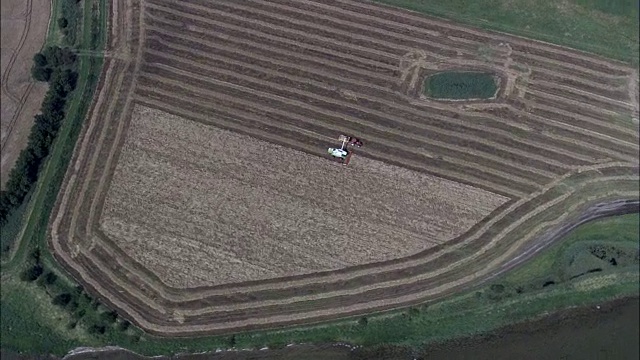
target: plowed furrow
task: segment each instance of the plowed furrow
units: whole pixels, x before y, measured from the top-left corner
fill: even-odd
[[[537,108],[547,112],[542,116],[569,124],[581,126],[592,131],[620,140],[620,144],[631,147],[638,142],[638,134],[627,129],[609,126],[615,124],[615,118],[625,113],[608,114],[596,113],[595,110],[584,107],[579,110],[577,108],[573,111],[562,110],[569,108],[574,109],[559,99],[546,96],[541,96],[536,92],[527,97],[535,100],[531,111],[535,113]]]
[[[628,144],[621,140],[612,138],[604,134],[599,133],[573,125],[564,123],[560,120],[545,118],[524,110],[514,108],[512,111],[519,116],[519,120],[540,131],[546,136],[552,138],[569,142],[581,147],[600,154],[597,158],[602,159],[603,155],[612,156],[615,160],[622,156],[620,159],[629,160],[629,158],[622,153],[614,151],[622,145]],[[528,98],[533,95],[527,94],[525,98]]]
[[[401,54],[394,54],[330,38],[299,30],[292,29],[286,26],[271,24],[267,22],[255,19],[248,21],[245,16],[236,15],[222,10],[217,7],[214,13],[210,8],[181,2],[179,7],[176,3],[171,3],[170,7],[164,7],[162,3],[147,6],[150,8],[161,10],[178,16],[191,22],[198,20],[200,25],[204,25],[216,21],[225,23],[234,26],[244,27],[255,35],[260,34],[265,34],[292,41],[297,41],[303,43],[313,42],[322,45],[322,49],[331,49],[342,53],[351,54],[370,61],[375,61],[379,63],[378,67],[393,69],[397,66]],[[204,14],[208,16],[201,16],[198,14]]]
[[[179,27],[170,20],[159,18],[154,18],[153,23],[146,28],[149,35],[161,38],[168,37],[178,37],[190,41],[196,41],[202,44],[202,48],[210,47],[215,49],[219,46],[224,50],[231,50],[235,48],[240,53],[244,52],[283,61],[296,59],[299,64],[310,64],[337,72],[348,73],[351,78],[355,74],[361,78],[371,79],[372,83],[376,84],[387,85],[395,83],[398,78],[394,75],[388,75],[379,71],[379,64],[373,64],[364,59],[357,58],[350,55],[333,52],[329,50],[296,42],[282,41],[274,37],[261,40],[247,32],[242,27],[226,27],[212,33],[207,33],[207,38],[203,38],[204,32],[190,31]]]
[[[214,61],[204,58],[194,58],[197,63],[182,64],[181,69],[186,70],[206,76],[210,76],[207,69],[199,68],[207,64],[209,69],[213,68],[218,69],[227,68],[235,74],[244,74],[248,72],[253,76],[282,84],[287,83],[289,88],[310,90],[315,94],[324,94],[327,98],[331,97],[341,99],[333,87],[323,82],[317,82],[304,78],[291,77],[281,73],[273,72],[248,64],[243,64],[240,68],[233,68],[240,65],[236,62],[231,63]],[[511,149],[493,145],[484,145],[484,143],[474,143],[469,141],[469,135],[465,134],[467,138],[463,139],[458,138],[447,142],[432,140],[434,128],[427,128],[429,137],[424,137],[430,142],[449,149],[454,149],[448,145],[451,141],[455,144],[467,147],[472,147],[475,155],[503,162],[504,158],[495,157],[494,154],[506,158],[517,156],[518,167],[531,163],[541,169],[547,168],[551,171],[535,170],[541,174],[551,177],[564,171],[563,169],[537,160],[545,160],[544,158],[532,160],[529,153],[520,152],[518,148]],[[175,62],[182,63],[194,57],[190,53],[175,53],[166,49],[162,52],[148,50],[146,53],[170,59],[169,63]],[[369,112],[377,115],[382,123],[386,123],[388,119],[398,119],[392,115],[381,113]],[[411,132],[420,133],[419,122],[410,123],[399,119],[405,125],[413,127]],[[448,135],[459,136],[459,131],[445,133]],[[155,58],[149,58],[148,63],[153,64]],[[333,104],[329,104],[333,110],[338,108]],[[160,59],[159,62],[166,63],[167,61]],[[395,109],[391,109],[390,113],[394,113]],[[196,66],[192,71],[190,66]],[[292,78],[296,81],[289,83]],[[308,101],[315,101],[319,97]],[[375,107],[368,106],[364,109]],[[480,154],[476,151],[485,152]]]
[[[165,335],[172,334],[176,334],[175,331],[180,331],[174,328],[158,327],[148,323],[138,317],[135,317],[134,320],[136,323],[140,324],[151,331],[155,331],[162,330]],[[258,324],[258,326],[269,324],[272,326],[275,324],[262,321],[265,319],[254,319],[253,324]],[[213,330],[211,329],[206,329],[200,326],[188,329],[192,332],[198,331]],[[227,329],[234,326],[242,326],[247,324],[245,323],[240,324],[236,322],[232,323],[227,323]],[[130,307],[126,306],[126,304],[118,303],[117,302],[116,307],[121,308],[124,306],[125,310],[130,310]],[[433,296],[433,292],[425,293],[423,292],[421,295],[423,299],[428,298],[429,293]],[[183,328],[182,335],[187,334]],[[408,300],[405,298],[401,299],[395,299],[398,300]],[[397,306],[400,304],[396,303],[394,304]],[[131,313],[135,315],[135,311]],[[318,315],[317,312],[313,314]],[[309,322],[310,320],[308,317],[307,319]],[[438,290],[444,290],[443,288]],[[386,306],[389,306],[388,302]],[[285,319],[279,319],[283,321]]]
[[[597,107],[603,107],[609,110],[619,112],[630,112],[634,110],[634,106],[629,101],[627,94],[620,93],[619,96],[613,97],[607,97],[587,91],[564,85],[557,83],[541,80],[528,81],[528,88],[534,89],[538,89],[551,92],[556,90],[555,95],[563,95],[575,100],[583,102],[589,105],[593,105]]]
[[[374,16],[355,8],[349,9],[341,4],[326,5],[319,2],[302,0],[293,2],[288,0],[278,2],[284,5],[278,5],[277,9],[282,10],[296,8],[297,13],[307,13],[312,14],[317,12],[327,15],[322,17],[326,21],[336,21],[335,19],[345,18],[344,24],[358,25],[374,33],[379,33],[382,37],[397,36],[404,34],[410,34],[414,37],[406,36],[400,38],[405,39],[424,39],[431,38],[438,39],[438,43],[430,42],[420,42],[429,46],[436,46],[443,50],[450,51],[457,49],[477,53],[478,46],[496,42],[494,39],[478,32],[465,28],[453,27],[458,30],[463,29],[464,42],[456,41],[463,38],[452,36],[453,40],[438,33],[450,33],[450,23],[436,22],[443,27],[434,27],[432,18],[428,24],[422,22],[416,26],[407,21],[404,13],[400,19],[390,18],[386,14]],[[520,46],[515,48],[514,56],[530,56],[532,48],[527,42],[516,42],[520,44],[526,44],[526,48],[520,50]],[[595,71],[588,67],[579,67],[584,70],[581,74],[594,74],[600,78],[608,77],[608,72]],[[539,62],[555,64],[562,66],[562,61],[555,61],[546,57],[534,55]],[[608,70],[610,64],[596,59],[597,63],[606,65]],[[379,32],[378,28],[385,28],[391,31]],[[573,67],[563,67],[567,71],[573,71]],[[581,57],[580,53],[571,54],[572,57],[576,56]],[[301,8],[311,9],[311,11],[300,10]],[[588,57],[584,57],[590,61],[595,60]],[[269,6],[274,6],[273,2],[269,2]],[[513,40],[518,38],[511,38],[506,41]],[[453,46],[442,45],[449,43]],[[616,77],[621,75],[617,72]]]
[[[398,158],[418,158],[419,168],[431,173],[435,172],[447,178],[447,174],[441,171],[445,169],[450,170],[454,173],[463,170],[464,172],[456,176],[457,181],[467,178],[471,175],[486,179],[485,185],[491,181],[504,185],[513,183],[512,188],[521,190],[526,193],[532,190],[531,185],[520,184],[508,179],[512,175],[507,175],[503,178],[486,168],[482,170],[471,168],[472,164],[464,165],[455,165],[462,162],[456,159],[442,160],[432,158],[429,154],[413,148],[393,142],[391,147],[386,146],[387,141],[382,138],[371,137],[372,144],[365,150],[361,150],[362,153],[374,155],[373,148],[380,151],[377,157],[385,157],[381,154],[397,154]],[[227,92],[214,94],[212,90],[193,89],[177,81],[169,86],[167,78],[152,84],[157,87],[169,88],[161,91],[144,88],[145,92],[152,91],[163,96],[170,96],[171,90],[179,89],[184,92],[189,94],[192,103],[209,104],[213,101],[224,99],[224,104],[218,105],[216,109],[221,109],[223,105],[230,106],[234,103],[238,111],[250,110],[253,103],[248,100],[243,102],[236,96],[227,96]],[[289,124],[298,124],[302,121],[309,121],[304,117],[300,116],[290,122],[284,123],[285,119],[281,115],[295,116],[289,112],[279,115],[279,122],[278,127]],[[264,105],[253,109],[258,115],[273,105]],[[262,118],[255,117],[256,121],[267,121]],[[270,109],[274,112],[278,109]]]
[[[535,151],[525,151],[531,157],[537,157],[537,160],[545,162],[554,162],[553,158],[563,159],[563,157],[572,156],[572,153],[566,149],[556,150],[553,156],[540,157],[535,154],[556,149],[555,146],[549,143],[544,143],[545,138],[532,134],[528,137],[524,139],[510,139],[513,137],[510,131],[514,128],[507,122],[496,122],[492,121],[486,124],[495,128],[495,123],[509,132],[498,131],[494,129],[489,130],[481,126],[474,125],[485,122],[475,118],[465,121],[453,119],[458,115],[453,113],[453,117],[447,117],[437,116],[433,108],[427,111],[418,112],[413,109],[411,114],[403,110],[403,116],[409,119],[415,118],[418,124],[423,123],[427,126],[429,124],[450,130],[454,133],[459,133],[464,128],[464,133],[467,138],[473,133],[481,129],[480,139],[489,139],[507,141],[511,143],[520,143],[513,149],[520,149],[524,150],[528,147],[535,147]],[[375,102],[367,101],[372,97],[357,94],[358,102],[367,102],[371,108],[385,111],[390,111],[397,114],[402,103],[386,101],[381,97],[372,98]],[[163,45],[174,47],[180,47],[180,49],[186,51],[190,48],[196,46],[196,43],[187,43],[188,46],[176,45],[172,43],[162,40]],[[172,52],[164,46],[161,46],[158,50]],[[344,78],[350,85],[353,80]],[[575,160],[567,162],[571,164],[575,164],[577,160]],[[437,131],[432,126],[428,131]],[[501,150],[505,150],[510,151],[510,149],[502,147]],[[182,55],[187,56],[188,52],[183,52]],[[500,136],[510,138],[505,140]],[[528,143],[525,145],[521,144],[523,141]],[[279,71],[283,68],[279,66]],[[330,83],[334,83],[332,78]]]
[[[403,163],[402,159],[406,159],[408,168],[463,183],[510,197],[521,197],[526,191],[530,191],[530,187],[523,185],[527,190],[514,190],[515,185],[507,187],[500,184],[502,182],[509,183],[508,181],[478,170],[472,170],[476,175],[459,173],[459,168],[443,160],[428,158],[423,155],[417,154],[410,156],[406,153],[397,154],[397,150],[386,154],[389,148],[382,143],[378,143],[375,149],[360,150],[364,155],[377,159],[384,159],[388,162],[395,165]],[[243,125],[250,119],[256,122],[264,121],[263,117],[258,117],[250,113],[245,113],[247,109],[225,108],[233,104],[226,103],[213,108],[209,107],[210,99],[203,104],[185,100],[171,99],[167,91],[159,95],[155,95],[158,89],[143,92],[141,96],[153,99],[162,99],[166,102],[170,100],[174,107],[169,109],[162,107],[161,110],[177,114],[181,116],[219,126],[217,117],[225,117],[234,121],[242,120]],[[306,129],[282,123],[277,126],[279,132],[293,133],[299,137],[303,134],[320,139],[329,139],[329,137],[311,133]],[[327,140],[316,140],[317,145],[311,151],[303,149],[299,145],[293,147],[313,154],[326,156],[325,148]],[[191,112],[184,112],[188,108],[197,109],[210,116],[196,116]],[[235,130],[236,124],[231,125],[228,119],[221,127]],[[250,132],[244,132],[252,136],[259,136]],[[214,115],[215,122],[210,115]],[[268,141],[268,137],[261,137]],[[420,158],[419,162],[413,159]],[[480,174],[482,178],[475,177]]]
[[[373,47],[382,45],[386,46],[388,53],[405,53],[414,48],[418,48],[444,56],[455,57],[460,49],[440,43],[428,41],[426,37],[414,36],[408,36],[401,32],[385,30],[381,23],[359,23],[357,17],[350,17],[346,19],[342,19],[334,14],[327,16],[293,7],[291,3],[285,5],[272,2],[264,2],[252,0],[243,3],[251,3],[250,7],[244,6],[240,7],[264,16],[278,16],[278,18],[294,24],[303,24],[313,29],[312,31],[322,31],[335,38],[336,30],[340,30],[337,39],[352,39],[362,41]],[[235,3],[228,3],[224,5],[236,8],[241,8]]]
[[[105,71],[103,76],[105,76],[100,84],[102,90],[100,94],[92,104],[89,114],[89,118],[94,118],[107,111],[109,104],[107,94],[117,93],[116,89],[120,86],[120,82],[116,81],[120,73],[123,73],[127,64],[118,60],[110,59],[105,62]],[[84,131],[82,143],[78,143],[77,149],[74,153],[73,161],[77,164],[84,162],[91,153],[91,145],[98,143],[98,140],[103,132],[107,131],[110,121],[94,121],[90,122],[87,126],[83,127]],[[80,186],[75,183],[81,183],[91,175],[88,167],[83,167],[76,165],[75,169],[68,171],[74,175],[65,185],[70,188],[76,186],[73,191],[69,190],[65,194],[66,199],[62,207],[57,211],[68,211],[67,206],[72,206],[69,204],[78,204],[80,199],[84,194],[80,191]],[[65,229],[71,222],[73,217],[64,217],[61,221]]]
[[[562,62],[539,56],[534,58],[525,52],[519,51],[511,51],[509,56],[515,64],[525,65],[532,70],[536,72],[549,72],[557,74],[563,74],[579,78],[597,78],[602,81],[598,84],[603,88],[615,88],[619,87],[618,82],[625,77],[622,75],[609,75],[605,74],[581,67],[569,67],[563,66]],[[472,53],[477,57],[480,49],[491,45],[495,46],[497,42],[483,42],[471,39],[452,36],[448,36],[447,39],[452,41],[459,46],[466,45]],[[503,53],[497,52],[490,58],[505,59],[507,55],[506,49]],[[511,44],[511,42],[506,43]]]
[[[588,117],[600,119],[609,119],[620,114],[628,114],[632,112],[622,107],[609,104],[605,104],[592,100],[590,101],[579,95],[571,92],[555,89],[540,89],[536,86],[528,89],[526,97],[538,99],[544,99],[557,104],[561,108],[574,108],[577,113]]]
[[[158,325],[171,325],[167,315],[170,310],[157,306],[161,311],[154,309],[153,301],[143,301],[135,296],[132,292],[130,286],[120,286],[109,276],[104,276],[109,273],[102,271],[99,267],[104,263],[109,261],[109,259],[98,261],[93,256],[82,253],[73,260],[81,267],[83,278],[86,278],[84,282],[84,287],[89,289],[102,295],[101,301],[113,307],[121,309],[130,316],[135,314],[151,324]],[[122,306],[126,304],[126,307]]]
[[[489,132],[488,138],[500,141],[490,134],[507,136],[511,142],[524,143],[526,147],[535,147],[545,144],[546,149],[534,151],[539,154],[551,152],[555,155],[548,155],[566,164],[577,165],[585,165],[600,161],[603,157],[603,153],[589,146],[585,146],[585,142],[577,142],[574,138],[558,136],[552,137],[548,136],[548,130],[554,127],[545,121],[527,116],[523,111],[515,106],[520,104],[513,104],[505,109],[500,107],[483,109],[477,113],[470,113],[464,110],[454,113],[453,118],[461,118],[467,121],[466,125],[471,127],[473,123],[491,123],[494,130],[487,126],[478,126],[479,129]],[[414,101],[413,105],[428,112],[434,106]],[[536,143],[532,144],[528,141]]]
[[[573,140],[575,144],[586,148],[590,147],[592,151],[596,151],[600,153],[602,157],[600,159],[611,157],[611,159],[629,161],[634,161],[634,156],[627,155],[634,152],[631,148],[619,146],[627,144],[618,140],[586,129],[583,137],[577,137]],[[560,120],[554,119],[555,113],[549,112],[545,112],[545,116],[537,115],[537,112],[546,111],[539,108],[534,108],[527,112],[521,114],[530,119],[537,119],[541,121],[545,121],[556,124],[561,124]],[[568,139],[572,134],[571,129],[577,127],[574,125],[567,125],[567,128],[559,126],[552,129],[546,128],[544,131],[546,136],[554,138],[559,138]],[[545,117],[550,115],[551,118]]]
[[[347,111],[339,113],[315,106],[320,104],[321,97],[300,98],[298,94],[269,92],[275,95],[268,95],[269,87],[261,89],[253,84],[233,83],[233,86],[229,85],[229,78],[218,79],[223,82],[222,84],[214,82],[211,74],[206,75],[211,78],[207,80],[199,80],[197,76],[186,73],[180,73],[170,68],[162,69],[150,69],[146,70],[174,80],[180,83],[183,76],[191,77],[190,85],[197,85],[202,88],[214,89],[220,86],[225,88],[224,94],[235,95],[239,98],[246,98],[251,100],[244,106],[248,106],[252,103],[260,103],[267,107],[275,106],[273,102],[296,106],[298,107],[287,110],[301,115],[297,121],[304,121],[308,118],[313,119],[320,119],[324,122],[329,122],[335,125],[336,131],[341,124],[346,124],[345,120],[353,124],[351,131],[358,131],[364,134],[373,142],[381,142],[373,136],[393,138],[399,136],[398,141],[404,142],[410,138],[417,142],[413,144],[420,149],[428,149],[442,153],[449,151],[452,157],[448,161],[453,161],[454,155],[458,157],[466,157],[459,149],[445,149],[424,143],[421,137],[412,135],[414,128],[395,125],[390,127],[376,125],[376,121],[363,122],[356,117],[352,118],[344,115],[350,113]],[[510,170],[507,164],[494,161],[495,169]],[[285,119],[287,113],[274,109],[281,120]],[[471,156],[468,161],[477,161],[477,157]],[[528,177],[536,178],[534,173],[527,173]],[[541,182],[547,182],[551,178],[541,178]],[[335,105],[325,107],[333,109],[339,107]],[[484,160],[485,164],[491,165],[492,161]],[[510,169],[512,171],[518,171],[517,166]],[[314,105],[305,107],[305,103]],[[272,89],[278,85],[271,85]],[[331,105],[330,98],[327,103]],[[246,96],[249,91],[251,96]],[[459,164],[464,166],[462,162]]]
[[[515,216],[515,213],[509,211],[507,212]],[[495,224],[496,226],[503,220],[507,220],[504,218],[502,220],[497,223]],[[538,201],[539,204],[545,203],[543,201],[542,203]],[[541,198],[536,198],[537,200],[541,200]],[[532,203],[530,202],[527,204],[531,205]],[[186,294],[183,292],[181,292],[181,294]],[[550,198],[548,199],[554,199],[552,198],[554,197]],[[501,227],[502,226],[497,226],[499,227]],[[492,236],[488,237],[491,238],[491,237]],[[369,274],[371,273],[369,272],[368,272]],[[210,292],[210,290],[207,291]],[[607,174],[609,173],[608,171]],[[218,288],[220,287],[215,287]],[[266,287],[265,289],[267,289]],[[637,175],[636,176],[637,178]],[[530,206],[529,207],[530,209]],[[507,223],[508,225],[508,222]]]
[[[359,279],[358,283],[364,282],[360,280]],[[186,294],[184,292],[180,292],[180,294]],[[267,288],[263,288],[267,290],[269,289]],[[505,220],[504,217],[503,220]],[[218,288],[220,287],[215,287]],[[552,199],[551,197],[550,199]],[[541,202],[540,204],[542,204]],[[209,290],[208,292],[210,292]],[[178,295],[177,293],[176,295]],[[510,211],[510,213],[511,213],[511,212]],[[512,212],[512,214],[513,214],[513,213]],[[369,272],[369,274],[370,274],[370,273]],[[195,289],[194,288],[194,290],[195,290]],[[221,292],[221,294],[222,294],[222,293]]]
[[[246,69],[267,74],[267,77],[285,77],[293,79],[301,83],[309,83],[337,93],[344,90],[373,94],[382,97],[387,97],[393,94],[392,86],[386,81],[387,86],[380,86],[366,80],[364,76],[346,73],[337,68],[326,71],[310,64],[303,66],[304,62],[287,62],[242,51],[218,47],[215,54],[200,49],[214,49],[191,40],[165,35],[161,38],[152,34],[147,40],[147,51],[166,52],[167,54],[178,56],[208,65],[223,66],[227,68]]]
[[[316,89],[316,93],[308,93],[306,98],[302,98],[304,102],[318,104],[320,100],[327,102],[325,108],[340,110],[345,114],[352,113],[354,116],[378,123],[389,123],[388,119],[392,119],[396,120],[395,125],[390,125],[396,129],[402,129],[404,126],[409,134],[420,134],[420,129],[413,126],[402,119],[381,113],[354,113],[346,109],[341,109],[336,100],[326,97],[318,96],[314,95],[320,92]],[[298,90],[304,86],[300,84],[291,84],[287,90],[296,89],[295,96],[289,92],[278,92],[273,89],[285,89],[279,85],[263,82],[264,87],[257,87],[255,83],[256,79],[245,77],[243,79],[251,81],[242,83],[238,72],[225,72],[226,75],[231,75],[231,78],[223,78],[222,81],[229,81],[242,86],[249,87],[281,96],[292,98],[304,93]],[[453,147],[444,142],[438,142],[437,147],[430,149],[444,154],[448,151],[452,151],[460,157],[468,157],[468,160],[473,160],[480,156],[492,160],[497,168],[503,168],[509,166],[504,159],[493,156],[489,152],[497,152],[491,148],[485,149],[489,154],[483,155],[476,152],[479,146],[474,146],[472,151],[472,156],[459,153],[461,149]],[[190,71],[195,74],[207,77],[216,76],[201,68],[193,68],[193,63],[189,64],[183,64],[186,60],[178,58],[172,58],[169,63],[179,62],[183,62],[182,70]],[[535,178],[537,172],[547,177],[540,181],[544,182],[548,181],[555,174],[536,169],[531,169],[532,173],[525,174],[529,177]],[[415,140],[422,142],[416,145],[423,146],[426,144],[422,139],[429,139],[429,137],[410,136]],[[459,139],[452,142],[460,146],[472,146],[466,141],[460,141]],[[523,163],[521,159],[515,169],[510,170],[523,171]],[[169,55],[160,53],[153,53],[157,56],[169,57]],[[154,63],[153,58],[147,60],[150,64]],[[506,158],[514,156],[511,154],[505,153]],[[277,79],[269,77],[269,81],[276,81]],[[222,72],[221,68],[215,68],[215,71]],[[367,108],[357,108],[361,111],[365,111]],[[199,67],[203,65],[200,63],[195,64]],[[336,124],[341,124],[340,118]],[[197,77],[192,81],[198,81]],[[369,135],[369,130],[365,134]],[[377,119],[372,116],[376,115]],[[531,160],[527,159],[526,162]]]
[[[525,51],[514,51],[513,56],[512,56],[514,60],[534,64],[544,69],[555,70],[560,73],[567,73],[580,78],[593,79],[597,79],[601,81],[602,85],[609,86],[615,86],[615,82],[629,75],[627,71],[616,72],[612,74],[608,73],[589,67],[581,66],[574,62],[575,58],[571,58],[566,60],[557,60],[548,57],[532,54]]]
[[[404,277],[408,276],[416,272],[412,271],[407,271],[408,269],[401,272]],[[223,309],[231,309],[231,307],[225,307],[221,308],[220,306],[216,306],[217,311],[223,310],[228,311]],[[374,290],[367,290],[370,291],[378,291],[381,289],[372,288],[370,288]],[[201,315],[205,313],[201,311],[197,311],[198,315]],[[198,308],[202,308],[202,304],[201,304],[196,307]],[[369,296],[365,297],[370,300],[373,299]],[[118,266],[113,266],[114,270],[118,268]],[[248,307],[244,306],[241,308],[245,309]],[[271,304],[276,304],[273,302],[268,302]],[[265,303],[262,303],[258,305],[262,305]],[[451,259],[446,259],[449,260],[453,260]],[[332,300],[334,299],[330,299],[328,300]],[[354,301],[349,301],[352,302]],[[194,305],[196,304],[191,304]]]
[[[620,80],[617,86],[608,86],[589,78],[585,78],[549,70],[541,71],[535,70],[530,77],[530,80],[536,81],[541,80],[560,84],[591,93],[614,99],[624,99],[626,94],[625,90],[624,81]]]
[[[312,17],[306,17],[302,14],[289,12],[269,7],[267,3],[250,4],[246,2],[217,2],[215,12],[225,12],[240,16],[245,21],[253,22],[258,21],[264,21],[271,25],[281,26],[286,29],[297,30],[307,34],[317,34],[346,47],[361,46],[366,49],[373,49],[378,50],[382,53],[392,55],[402,55],[413,48],[396,41],[387,41],[387,37],[373,38],[370,33],[361,34],[357,28],[334,22],[320,21]],[[207,8],[209,3],[196,0],[189,3]],[[455,50],[450,50],[449,54],[455,57]]]
[[[238,314],[238,316],[244,316],[249,312],[244,311],[243,312]],[[266,315],[267,313],[266,309],[262,307],[262,315]],[[370,297],[368,296],[364,298],[368,299],[366,300],[374,300]],[[314,304],[313,308],[317,309],[319,306],[316,304]],[[203,313],[202,311],[198,311],[198,315],[202,315]],[[217,318],[218,321],[224,321],[224,319]],[[334,307],[334,304],[331,304],[330,307]],[[443,283],[448,283],[451,281],[446,281]],[[229,314],[225,314],[225,317],[229,316]],[[198,316],[199,319],[202,319],[202,317]],[[236,319],[238,318],[234,316],[235,320]],[[411,294],[411,291],[407,292]],[[352,302],[346,302],[349,303],[354,303]],[[433,283],[430,285],[433,286]],[[558,201],[554,202],[557,203],[557,202]],[[457,275],[460,276],[460,274]],[[334,298],[330,299],[333,300],[333,299]]]

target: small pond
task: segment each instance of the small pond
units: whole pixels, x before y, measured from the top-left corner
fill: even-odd
[[[494,74],[482,72],[456,71],[444,72],[431,75],[426,78],[424,84],[424,94],[430,98],[456,100],[473,99],[489,99],[496,95],[498,88],[498,79]]]

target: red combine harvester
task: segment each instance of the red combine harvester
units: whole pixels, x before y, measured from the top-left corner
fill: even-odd
[[[355,146],[357,147],[361,147],[363,144],[364,143],[360,140],[354,137],[342,135],[341,136],[340,134],[339,141],[343,141],[343,139],[346,141],[347,145]]]

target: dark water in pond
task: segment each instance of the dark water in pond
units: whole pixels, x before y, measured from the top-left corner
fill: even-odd
[[[294,346],[278,350],[238,352],[227,352],[215,354],[184,355],[171,357],[154,357],[154,359],[198,360],[344,360],[359,359],[371,360],[438,359],[454,360],[463,359],[484,360],[507,359],[540,359],[613,360],[640,359],[640,332],[639,328],[640,302],[638,298],[628,298],[601,305],[599,309],[592,307],[568,310],[550,315],[537,321],[514,325],[500,329],[488,335],[460,339],[430,346],[416,353],[400,347],[388,347],[376,349],[367,349],[359,348],[353,351],[348,347],[328,344],[315,346],[307,345]],[[117,350],[73,355],[65,360],[127,360],[150,359],[124,351]],[[34,359],[34,357],[26,357],[2,351],[2,360],[23,359]],[[56,359],[52,357],[40,357],[40,359]]]

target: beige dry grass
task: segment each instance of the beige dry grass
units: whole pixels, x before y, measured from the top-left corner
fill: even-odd
[[[173,287],[186,287],[219,284],[309,273],[392,259],[410,255],[451,239],[463,233],[508,199],[483,190],[365,158],[355,156],[347,169],[328,160],[238,134],[193,122],[153,109],[137,107],[106,201],[101,226],[116,243]]]

